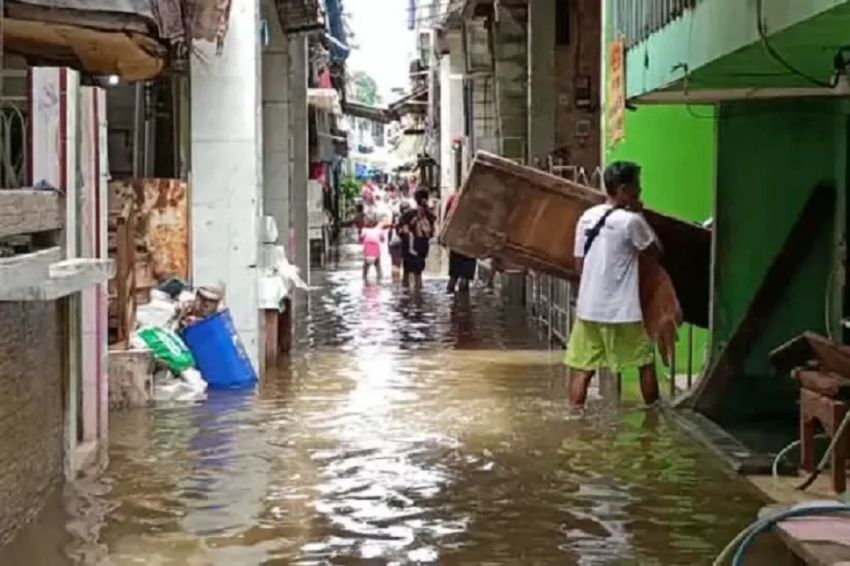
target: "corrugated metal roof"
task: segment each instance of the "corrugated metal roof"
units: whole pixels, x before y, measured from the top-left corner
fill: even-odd
[[[294,33],[308,31],[322,28],[325,26],[323,13],[320,0],[276,0],[277,8],[281,24],[285,32],[290,33]]]

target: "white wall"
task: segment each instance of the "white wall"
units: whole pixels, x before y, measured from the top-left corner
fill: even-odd
[[[441,187],[443,195],[447,195],[454,191],[455,177],[455,162],[452,149],[452,138],[464,136],[463,69],[462,39],[459,33],[451,33],[445,38],[451,52],[441,57],[440,72],[440,145]]]
[[[222,53],[218,56],[213,45],[199,45],[203,58],[193,57],[191,66],[192,158],[190,185],[192,236],[192,272],[194,284],[222,284],[226,287],[227,299],[237,329],[256,367],[261,340],[258,294],[259,219],[262,213],[262,136],[260,78],[259,0],[240,0],[231,7],[229,28]]]

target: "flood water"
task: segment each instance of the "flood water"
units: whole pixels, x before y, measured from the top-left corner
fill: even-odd
[[[569,418],[560,352],[550,352],[518,313],[506,311],[488,291],[476,288],[468,300],[445,295],[443,279],[429,278],[419,296],[390,285],[364,287],[354,255],[345,255],[339,268],[314,276],[323,289],[311,293],[310,310],[302,315],[303,338],[293,359],[251,394],[213,394],[204,404],[121,413],[111,419],[110,467],[101,478],[82,480],[68,487],[43,518],[0,554],[0,564],[230,565],[283,564],[708,564],[737,531],[753,519],[761,503],[743,481],[733,477],[659,411],[645,412],[634,399],[612,409],[597,401],[585,418]]]

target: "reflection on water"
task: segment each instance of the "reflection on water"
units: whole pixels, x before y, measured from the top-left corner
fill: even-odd
[[[355,261],[319,277],[325,289],[312,295],[310,309],[301,318],[305,336],[294,359],[251,394],[214,394],[202,405],[118,414],[111,419],[111,463],[104,477],[71,485],[42,520],[0,555],[2,564],[149,564],[153,565],[260,564],[705,564],[753,516],[759,504],[741,482],[732,479],[660,413],[640,411],[635,403],[578,420],[567,418],[566,391],[558,353],[546,351],[520,316],[505,312],[490,295],[476,290],[470,300],[445,296],[441,279],[428,280],[421,296],[405,293],[391,285],[364,287]]]

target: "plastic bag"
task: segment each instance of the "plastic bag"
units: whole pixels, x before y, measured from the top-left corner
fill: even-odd
[[[174,332],[167,329],[155,327],[141,329],[137,334],[146,347],[153,352],[155,358],[164,362],[172,372],[178,374],[187,369],[194,367],[195,363],[192,354],[180,337]]]
[[[171,327],[177,315],[177,303],[169,297],[166,293],[154,289],[151,293],[151,302],[139,306],[136,313],[138,326],[142,328],[147,327]]]
[[[176,378],[167,369],[157,373],[154,378],[154,400],[159,403],[180,402],[194,402],[206,399],[207,384],[202,378],[200,373],[195,368],[190,368],[180,373]]]

